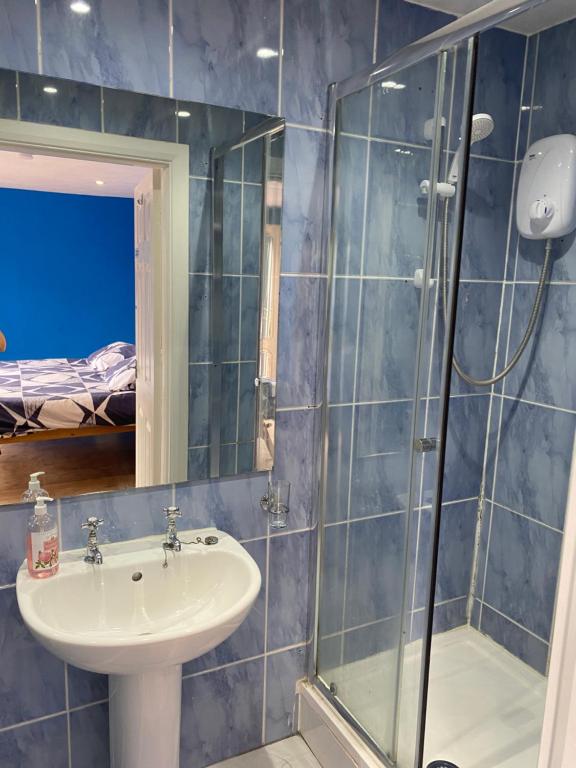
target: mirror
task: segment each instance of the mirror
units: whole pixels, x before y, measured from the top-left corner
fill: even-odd
[[[104,88],[59,79],[0,70],[0,247],[4,290],[0,314],[0,503],[18,503],[32,472],[44,471],[43,484],[54,498],[272,469],[273,465],[283,158],[283,121],[248,112]]]

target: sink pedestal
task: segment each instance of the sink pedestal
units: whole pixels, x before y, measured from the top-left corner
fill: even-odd
[[[143,673],[130,675],[109,675],[109,685],[111,768],[178,768],[179,763],[182,677],[182,665],[176,665],[149,670]]]

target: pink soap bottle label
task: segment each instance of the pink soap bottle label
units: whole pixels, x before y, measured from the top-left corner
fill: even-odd
[[[58,540],[56,529],[49,531],[29,533],[27,559],[29,572],[33,577],[40,578],[51,576],[57,572],[58,568],[59,551]]]

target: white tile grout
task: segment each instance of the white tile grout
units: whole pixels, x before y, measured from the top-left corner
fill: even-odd
[[[544,528],[563,536],[563,530],[535,518],[531,516],[513,509],[499,502],[497,502],[492,499],[486,499],[487,502],[500,509],[515,515]]]

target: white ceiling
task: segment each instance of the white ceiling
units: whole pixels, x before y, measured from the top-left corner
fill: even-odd
[[[88,160],[58,157],[47,155],[33,155],[20,152],[0,150],[0,187],[35,190],[86,195],[124,197],[133,197],[135,187],[149,170],[145,167],[107,163]],[[96,184],[96,180],[103,181],[103,185]]]
[[[544,4],[513,19],[504,26],[508,29],[524,34],[529,35],[571,19],[576,18],[576,0],[549,0]],[[463,15],[486,4],[487,0],[406,0],[410,2],[459,16]]]

